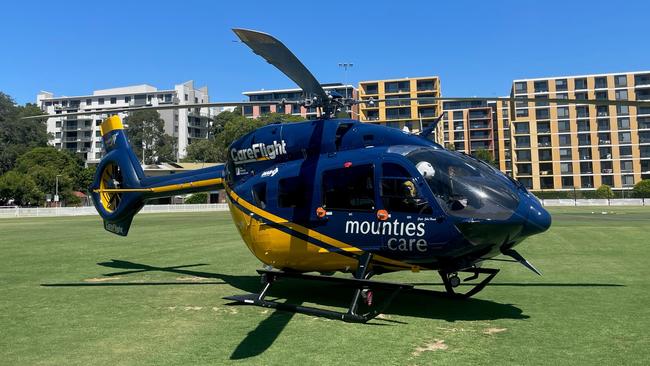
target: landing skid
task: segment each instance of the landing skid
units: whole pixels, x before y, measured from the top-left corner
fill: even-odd
[[[424,293],[441,293],[437,291],[414,289],[413,284],[394,283],[369,280],[373,273],[367,270],[371,255],[364,255],[360,260],[359,268],[353,278],[345,278],[262,269],[256,271],[262,276],[263,290],[258,294],[251,294],[228,296],[223,299],[235,301],[235,304],[252,305],[332,319],[358,323],[365,323],[374,318],[386,309],[397,295],[404,290],[412,290]],[[354,288],[351,302],[346,312],[335,311],[319,308],[279,302],[266,299],[269,291],[273,284],[281,278],[290,278],[335,283]],[[451,278],[456,276],[456,272],[440,272],[446,291],[445,295],[456,298],[467,298],[481,291],[498,273],[499,269],[473,268],[458,272],[469,272],[476,278],[481,274],[488,274],[488,276],[471,290],[463,294],[454,291],[454,284]],[[373,290],[383,290],[388,291],[388,295],[381,304],[373,304]],[[359,311],[360,305],[366,305],[369,311],[363,312]]]
[[[224,298],[238,303],[258,306],[299,313],[349,322],[364,323],[376,317],[385,309],[399,292],[405,289],[412,289],[414,285],[374,281],[363,279],[353,279],[295,273],[271,270],[256,270],[263,276],[264,286],[260,294],[252,294],[229,296]],[[351,303],[346,312],[341,312],[274,301],[265,299],[272,284],[280,278],[293,278],[326,282],[331,282],[355,288]],[[390,290],[390,294],[382,303],[377,305],[373,310],[363,313],[357,312],[361,303],[368,305],[368,294],[372,294],[372,289],[383,289]]]

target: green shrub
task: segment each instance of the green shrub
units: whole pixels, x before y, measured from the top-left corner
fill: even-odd
[[[610,199],[614,197],[614,194],[610,186],[606,185],[601,185],[596,191],[596,196],[597,198],[606,199],[604,198]]]
[[[186,204],[203,204],[207,203],[208,199],[208,194],[206,193],[195,193],[188,197],[185,201]]]
[[[639,198],[650,198],[650,179],[644,179],[635,184],[634,188],[633,189],[633,193],[634,197]]]

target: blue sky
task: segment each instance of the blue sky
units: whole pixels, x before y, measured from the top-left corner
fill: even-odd
[[[348,72],[348,81],[355,84],[360,80],[437,75],[441,77],[443,96],[493,96],[507,94],[512,79],[536,77],[643,70],[650,70],[650,1],[451,1],[444,3],[437,1],[329,1],[319,2],[293,1],[90,1],[81,1],[10,1],[3,3],[0,18],[1,49],[0,56],[0,90],[14,97],[18,103],[32,102],[40,89],[60,95],[83,95],[97,89],[145,83],[165,89],[192,78],[199,85],[209,85],[211,101],[242,100],[241,91],[293,87],[292,82],[254,54],[243,44],[234,42],[233,27],[251,28],[271,33],[284,42],[323,83],[344,81],[344,73],[338,62],[352,62],[355,66]]]

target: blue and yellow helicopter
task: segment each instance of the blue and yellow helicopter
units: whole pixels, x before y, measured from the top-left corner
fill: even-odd
[[[538,274],[540,273],[513,248],[526,238],[543,232],[551,226],[551,217],[536,198],[514,179],[476,158],[446,149],[429,139],[435,128],[431,127],[418,134],[406,133],[397,129],[346,119],[332,119],[337,110],[359,103],[380,103],[388,100],[354,100],[324,89],[302,63],[278,40],[268,34],[235,28],[236,35],[257,54],[278,68],[303,89],[304,99],[295,101],[212,103],[172,106],[107,109],[102,113],[113,114],[100,125],[106,154],[99,164],[91,190],[94,203],[104,222],[105,229],[119,235],[127,235],[133,218],[148,199],[194,192],[225,189],[233,221],[249,250],[266,266],[258,271],[262,277],[263,287],[260,293],[228,297],[236,302],[280,309],[355,322],[365,322],[379,314],[400,291],[411,289],[413,285],[370,280],[371,276],[389,272],[432,270],[440,273],[447,293],[453,296],[471,296],[485,287],[499,270],[481,267],[484,262],[505,254]],[[266,125],[240,138],[229,147],[228,160],[224,165],[161,177],[147,177],[131,148],[121,120],[115,113],[151,109],[195,108],[212,106],[270,104],[274,103],[299,105],[320,108],[323,118],[304,122]],[[334,282],[354,289],[349,307],[343,312],[277,302],[265,299],[273,283],[282,277]],[[468,293],[456,293],[461,271],[471,274],[467,281],[483,278]],[[524,98],[428,98],[436,100],[485,100],[528,101]],[[374,299],[374,289],[387,294],[380,305]],[[330,276],[337,271],[352,274],[352,278]],[[612,104],[621,102],[598,100],[599,104]],[[547,101],[565,103],[573,101],[548,99]],[[582,100],[587,104],[595,104],[594,100]]]

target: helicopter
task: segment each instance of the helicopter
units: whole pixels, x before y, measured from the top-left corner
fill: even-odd
[[[284,44],[270,34],[244,29],[232,29],[241,41],[296,83],[303,91],[303,99],[255,102],[228,102],[104,109],[100,112],[108,115],[100,127],[105,154],[99,164],[90,190],[93,201],[107,231],[122,236],[128,235],[133,218],[149,199],[175,195],[224,189],[233,221],[246,246],[265,266],[257,271],[261,276],[261,292],[226,297],[235,303],[266,307],[352,322],[366,322],[380,314],[400,292],[412,289],[412,284],[370,280],[373,276],[398,271],[437,271],[443,282],[446,296],[470,297],[482,290],[498,273],[499,269],[483,267],[485,263],[494,260],[517,262],[539,275],[539,271],[514,248],[527,238],[542,233],[551,226],[552,218],[537,198],[516,180],[477,158],[447,149],[430,139],[442,115],[431,126],[416,134],[389,127],[334,117],[337,111],[361,103],[385,103],[391,99],[358,100],[325,90],[312,74]],[[315,107],[321,111],[320,118],[303,122],[269,124],[249,133],[230,144],[226,164],[165,176],[147,177],[130,146],[123,122],[117,113],[153,109],[196,108],[219,106],[244,106],[269,104]],[[267,298],[275,282],[285,278],[330,282],[353,290],[347,311],[340,311],[278,302]],[[646,105],[650,103],[636,101],[546,99],[547,102],[569,103]],[[510,96],[491,98],[425,97],[432,100],[500,100],[509,102],[512,110],[516,101],[536,101],[528,98]],[[461,283],[477,280],[469,291],[461,293],[456,290]],[[351,279],[332,275],[337,272],[352,274]],[[66,113],[66,116],[85,115],[90,112]],[[375,293],[386,294],[380,303]],[[469,277],[460,279],[461,273],[469,273]],[[495,258],[503,254],[510,259]]]

